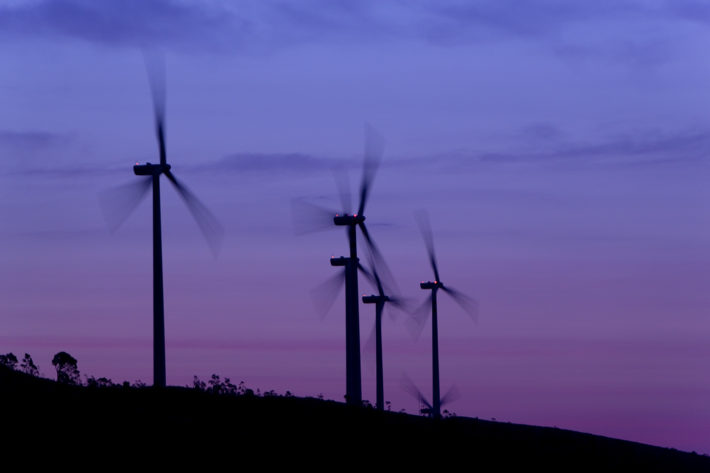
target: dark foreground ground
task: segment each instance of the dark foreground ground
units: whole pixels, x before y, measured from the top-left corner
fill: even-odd
[[[453,465],[465,471],[710,471],[710,457],[566,430],[487,421],[462,417],[447,418],[437,421],[419,416],[349,407],[341,403],[310,398],[271,396],[221,396],[192,389],[174,387],[165,389],[112,387],[100,388],[60,385],[50,380],[32,377],[0,367],[1,444],[2,458],[17,457],[91,469],[103,469],[124,462],[137,466],[147,462],[181,466],[200,465],[200,471],[215,468],[272,470],[278,466],[308,466],[315,470],[350,470],[354,467],[389,465],[396,468]]]

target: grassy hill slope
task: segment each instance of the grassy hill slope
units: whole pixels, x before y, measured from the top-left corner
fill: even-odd
[[[663,448],[560,429],[487,421],[462,417],[445,418],[437,421],[419,416],[350,407],[338,402],[307,398],[272,396],[222,396],[187,388],[172,387],[162,390],[123,387],[95,388],[63,385],[0,367],[0,403],[3,407],[2,434],[5,447],[32,443],[40,452],[44,447],[90,451],[108,457],[134,458],[163,457],[173,460],[203,458],[218,462],[253,460],[268,464],[273,461],[316,465],[328,458],[339,458],[340,466],[356,461],[367,462],[376,455],[383,461],[415,465],[419,462],[448,462],[466,465],[466,469],[501,470],[541,467],[548,471],[710,471],[710,457]]]

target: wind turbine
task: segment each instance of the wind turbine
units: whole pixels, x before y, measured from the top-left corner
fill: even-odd
[[[213,215],[182,182],[177,179],[171,170],[171,165],[167,163],[165,136],[165,103],[166,99],[165,76],[165,68],[163,60],[146,56],[146,63],[154,107],[155,125],[159,154],[159,164],[146,163],[142,164],[137,163],[133,168],[135,175],[144,177],[138,182],[118,187],[103,193],[101,197],[101,203],[112,230],[116,230],[144,198],[152,185],[153,233],[153,353],[154,387],[166,387],[166,378],[162,252],[160,194],[160,176],[164,175],[175,188],[193,216],[216,256],[223,233],[221,225]]]
[[[374,260],[371,257],[372,274],[371,279],[374,279],[378,294],[369,296],[363,295],[362,300],[364,304],[375,304],[375,323],[374,327],[375,335],[376,357],[376,406],[378,410],[384,410],[383,375],[382,329],[382,316],[386,302],[401,309],[405,308],[404,302],[400,298],[387,296],[385,293],[381,279],[378,274]]]
[[[434,249],[433,236],[428,216],[425,212],[421,211],[415,214],[419,226],[426,246],[430,262],[434,275],[434,281],[422,281],[419,286],[423,290],[430,290],[431,294],[417,313],[427,313],[422,311],[431,305],[432,325],[432,359],[433,393],[432,403],[428,405],[434,418],[441,418],[441,406],[443,400],[440,395],[438,336],[437,292],[441,290],[452,297],[475,321],[477,317],[477,304],[475,300],[452,288],[443,284],[440,278]],[[417,320],[419,327],[423,327],[425,316]]]
[[[434,418],[434,409],[432,405],[423,394],[409,378],[405,375],[402,380],[402,388],[419,401],[420,405],[420,413]],[[439,408],[440,408],[454,401],[460,397],[460,393],[456,387],[452,386],[441,398],[439,402]]]
[[[331,266],[344,268],[311,290],[311,296],[316,310],[323,319],[326,316],[335,302],[342,288],[346,283],[346,267],[348,262],[348,258],[331,256],[330,261]],[[369,280],[374,284],[374,280],[370,271],[360,263],[358,263],[358,270]]]
[[[382,272],[389,282],[391,275],[383,258],[365,224],[365,209],[377,169],[381,161],[384,149],[384,140],[370,125],[365,126],[365,148],[362,178],[360,186],[360,199],[357,211],[352,214],[350,209],[351,199],[345,180],[338,180],[342,208],[342,212],[335,213],[314,205],[301,202],[301,209],[294,209],[297,225],[304,231],[314,230],[303,226],[310,224],[321,230],[329,219],[337,226],[345,227],[349,245],[349,257],[331,258],[330,263],[334,266],[343,266],[345,270],[346,316],[346,403],[359,406],[362,401],[360,350],[358,286],[357,270],[360,265],[357,253],[357,228],[359,228],[373,257],[377,260]],[[309,222],[302,210],[308,210],[317,214],[316,219]]]

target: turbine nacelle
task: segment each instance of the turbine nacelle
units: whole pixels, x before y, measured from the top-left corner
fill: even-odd
[[[157,175],[168,172],[172,167],[168,164],[155,164],[147,163],[145,164],[137,164],[133,167],[135,175],[146,175],[150,176]]]
[[[391,299],[387,296],[383,296],[373,295],[367,296],[363,295],[362,299],[363,303],[369,304],[384,303],[390,300]]]
[[[341,256],[342,257],[332,257],[330,258],[330,262],[331,266],[347,266],[350,260],[350,258]]]
[[[443,288],[443,284],[439,281],[433,281],[435,282],[428,281],[424,282],[424,281],[420,283],[420,288],[424,290],[431,290],[436,289]]]
[[[364,215],[352,214],[354,215],[344,214],[336,214],[334,218],[333,218],[335,225],[340,226],[354,226],[363,223],[365,219]]]

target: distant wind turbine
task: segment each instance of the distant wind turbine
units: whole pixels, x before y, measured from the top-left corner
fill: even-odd
[[[333,224],[346,227],[349,246],[349,257],[331,258],[331,266],[345,266],[346,310],[346,400],[349,404],[360,405],[362,401],[360,349],[358,284],[357,271],[360,265],[357,253],[356,229],[359,228],[367,244],[369,250],[377,262],[381,273],[391,281],[391,274],[380,252],[366,227],[364,213],[375,175],[381,161],[384,149],[384,139],[370,126],[366,124],[365,135],[365,148],[359,205],[356,213],[351,213],[351,198],[347,184],[347,179],[338,180],[342,211],[336,212],[299,201],[298,206],[294,206],[294,215],[299,232],[319,230]]]
[[[416,399],[420,405],[420,413],[428,416],[437,418],[441,417],[440,414],[435,416],[435,411],[433,406],[416,386],[408,377],[404,376],[402,380],[402,388]],[[461,396],[456,386],[452,386],[441,398],[439,401],[439,409],[456,400]]]
[[[152,185],[153,205],[153,335],[154,387],[166,387],[163,280],[160,196],[160,176],[164,175],[173,185],[193,216],[215,255],[219,248],[223,233],[223,228],[214,216],[181,181],[176,178],[171,170],[171,165],[167,163],[165,137],[165,103],[166,94],[164,61],[160,58],[146,56],[146,63],[153,100],[156,132],[159,152],[159,164],[136,164],[133,168],[135,174],[144,177],[138,182],[121,186],[102,193],[100,200],[111,230],[116,230],[144,198]]]
[[[442,400],[440,393],[439,366],[438,330],[437,293],[441,290],[452,297],[475,321],[478,313],[477,301],[450,287],[443,284],[440,278],[434,249],[433,236],[428,216],[425,212],[421,211],[415,214],[419,226],[424,239],[434,276],[434,281],[423,281],[419,284],[422,290],[431,290],[431,294],[416,313],[423,315],[415,320],[421,330],[425,321],[429,307],[431,307],[432,323],[432,353],[433,397],[430,407],[432,416],[440,419]]]
[[[405,302],[400,298],[386,295],[381,279],[377,271],[375,262],[371,257],[372,274],[371,279],[374,279],[378,294],[374,295],[363,295],[362,299],[363,303],[370,304],[375,304],[375,322],[374,326],[375,336],[376,362],[376,406],[378,410],[384,410],[383,371],[382,329],[382,316],[384,308],[387,303],[401,309],[405,309]]]

